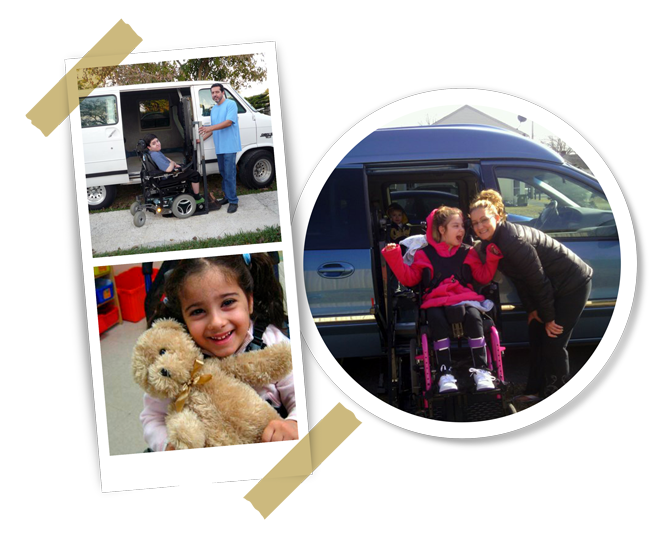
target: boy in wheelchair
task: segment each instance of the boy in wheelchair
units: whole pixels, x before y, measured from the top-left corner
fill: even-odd
[[[494,255],[488,255],[484,264],[474,249],[463,243],[465,232],[462,213],[459,209],[443,206],[433,211],[427,218],[426,246],[416,251],[411,266],[404,263],[399,245],[389,243],[382,251],[383,257],[401,284],[411,287],[422,283],[424,294],[421,307],[426,313],[439,372],[438,393],[458,392],[458,384],[450,353],[452,330],[447,314],[456,314],[454,321],[460,320],[469,343],[473,366],[469,370],[477,392],[495,390],[495,378],[489,371],[482,315],[479,307],[483,310],[489,309],[491,302],[473,290],[472,280],[485,284],[489,283],[498,264],[498,258]]]
[[[162,145],[155,134],[149,134],[142,139],[149,153],[150,158],[161,173],[182,172],[175,176],[176,183],[186,180],[191,183],[192,193],[197,205],[204,202],[204,198],[200,196],[199,191],[201,176],[199,172],[189,167],[183,171],[183,165],[180,165],[167,157],[161,151]],[[217,209],[221,207],[214,202],[210,202],[210,209]]]

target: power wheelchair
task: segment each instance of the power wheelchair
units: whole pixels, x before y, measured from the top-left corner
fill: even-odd
[[[197,204],[191,189],[191,182],[187,172],[194,166],[193,161],[179,169],[171,172],[165,172],[160,170],[151,157],[143,138],[137,143],[136,152],[142,158],[141,175],[142,194],[137,196],[135,202],[131,205],[130,210],[135,227],[142,227],[146,221],[146,211],[184,219],[207,211],[207,201]]]

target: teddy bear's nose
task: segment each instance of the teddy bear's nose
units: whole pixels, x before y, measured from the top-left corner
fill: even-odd
[[[164,377],[171,377],[171,374],[167,369],[163,368],[160,370],[160,374]]]

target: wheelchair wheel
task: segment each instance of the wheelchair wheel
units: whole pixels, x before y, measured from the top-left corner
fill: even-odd
[[[132,216],[134,216],[138,210],[139,203],[136,201],[132,203],[130,207],[130,212]]]
[[[417,356],[417,341],[414,337],[410,342],[410,370],[411,386],[411,390],[413,394],[419,395],[421,387],[419,380],[419,375]]]
[[[188,218],[192,216],[196,210],[196,202],[193,196],[186,194],[180,194],[174,198],[171,207],[172,212],[176,217],[181,219]]]
[[[146,215],[144,211],[137,211],[133,216],[133,222],[136,227],[141,227],[145,224],[146,220]]]

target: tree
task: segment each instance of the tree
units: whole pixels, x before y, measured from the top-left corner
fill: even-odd
[[[418,124],[421,126],[430,126],[435,124],[437,122],[436,121],[435,117],[430,117],[428,113],[427,112],[426,119],[425,118],[424,122],[419,122]]]
[[[244,89],[250,86],[250,82],[264,81],[267,73],[265,66],[258,66],[254,54],[247,55],[236,55],[225,57],[219,57],[196,59],[192,59],[179,66],[180,81],[193,81],[202,80],[227,81],[236,89]]]
[[[267,89],[264,93],[248,97],[246,99],[255,109],[259,109],[264,110],[265,113],[270,114],[270,107],[269,90]]]
[[[267,73],[266,67],[257,59],[255,54],[195,59],[167,61],[155,63],[148,63],[92,68],[86,68],[78,71],[78,90],[91,89],[95,87],[105,87],[117,85],[127,85],[179,81],[196,81],[200,80],[217,81],[225,81],[229,83],[236,89],[244,89],[250,86],[250,82],[264,81]]]
[[[554,136],[548,136],[546,139],[542,140],[542,143],[548,146],[561,155],[565,156],[576,153],[573,150],[568,144],[558,137]]]

